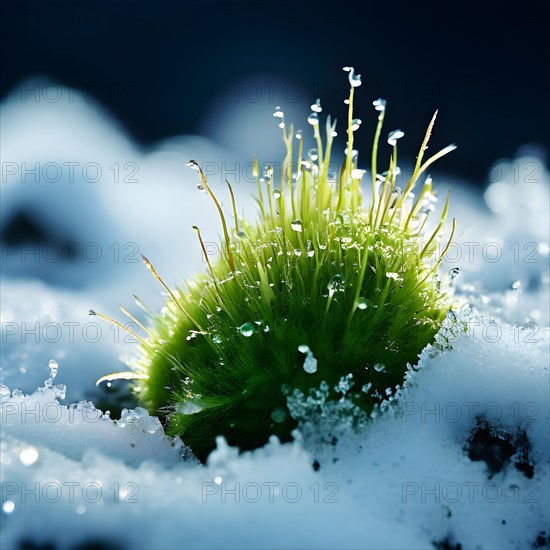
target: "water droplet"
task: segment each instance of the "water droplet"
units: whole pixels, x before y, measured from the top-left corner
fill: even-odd
[[[274,110],[273,115],[276,118],[281,118],[281,120],[284,116],[284,114],[280,106],[276,106]]]
[[[516,280],[512,285],[512,290],[516,292],[520,290],[522,285],[520,280]]]
[[[370,382],[368,383],[363,385],[361,389],[363,393],[364,392],[366,394],[369,392],[372,387],[372,383]]]
[[[385,111],[386,107],[386,100],[381,98],[376,99],[378,100],[373,101],[373,105],[377,111]]]
[[[242,335],[246,337],[249,337],[256,333],[257,330],[255,325],[252,323],[248,322],[243,324],[243,325],[239,327],[239,330]]]
[[[336,274],[328,281],[327,288],[331,294],[331,295],[335,292],[344,292],[345,288],[345,281],[342,275]]]
[[[270,332],[270,328],[269,325],[266,325],[263,330],[267,333],[268,332]]]
[[[76,507],[76,512],[80,515],[84,514],[87,511],[86,506],[81,504]]]
[[[294,251],[295,255],[299,257],[300,256],[302,255],[302,250],[300,249],[295,249]]]
[[[301,140],[302,138],[302,130],[298,130],[295,135],[296,139]]]
[[[50,375],[53,381],[58,372],[58,363],[54,359],[50,359],[48,364],[50,369]]]
[[[222,485],[221,484],[223,480],[222,476],[218,475],[214,477],[214,483],[218,485]]]
[[[398,280],[399,274],[395,272],[387,272],[386,275],[387,278],[390,278],[396,281]]]
[[[353,179],[357,179],[361,180],[363,176],[366,172],[366,170],[360,169],[353,169],[351,172],[351,176]]]
[[[371,303],[369,300],[363,297],[360,297],[358,300],[357,304],[357,308],[361,310],[364,310],[368,308]]]
[[[314,112],[318,113],[322,112],[322,110],[320,98],[318,98],[315,102],[315,103],[311,105],[311,110]]]
[[[194,160],[191,160],[186,163],[186,166],[190,167],[195,170],[199,172],[201,171],[199,164]]]
[[[291,222],[291,227],[294,231],[298,232],[302,232],[302,222],[300,219],[296,219]]]
[[[11,393],[10,388],[3,384],[0,384],[0,398],[2,398],[9,397]]]
[[[2,507],[4,513],[9,514],[13,512],[15,508],[15,503],[11,500],[5,500]]]
[[[361,75],[355,74],[355,72],[354,67],[346,66],[347,67],[343,67],[343,70],[349,73],[348,77],[350,85],[353,87],[357,87],[361,85]]]
[[[398,139],[401,139],[405,135],[403,131],[402,131],[398,129],[392,131],[388,134],[388,138],[387,141],[389,145],[394,146],[396,145]]]
[[[316,112],[312,112],[309,116],[308,119],[308,123],[313,126],[315,126],[319,124],[319,118],[317,113]]]
[[[20,452],[19,457],[21,463],[25,466],[30,466],[38,460],[39,456],[38,450],[34,446],[29,446]]]
[[[306,358],[304,362],[303,368],[306,373],[311,374],[315,373],[317,370],[317,359],[311,353],[306,356]]]
[[[285,421],[287,414],[285,409],[281,407],[278,407],[273,410],[271,414],[271,418],[274,422],[279,423],[281,423]]]
[[[352,131],[357,131],[361,125],[362,122],[361,119],[353,119],[352,122],[351,127]]]
[[[459,274],[460,272],[460,268],[456,267],[450,270],[449,275],[450,280],[454,280]]]
[[[309,160],[313,162],[318,160],[318,150],[315,148],[310,148],[307,153]]]
[[[377,372],[383,372],[385,369],[385,365],[380,363],[376,363],[373,368]]]

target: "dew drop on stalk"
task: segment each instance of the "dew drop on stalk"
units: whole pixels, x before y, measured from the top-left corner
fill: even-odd
[[[319,118],[317,113],[316,112],[312,112],[308,117],[308,123],[313,126],[315,126],[319,124]]]
[[[322,112],[321,102],[319,97],[315,102],[315,103],[311,105],[311,110],[314,112],[318,113]]]
[[[272,193],[274,198],[277,199],[279,199],[281,196],[281,191],[278,189],[273,189]]]
[[[332,295],[335,292],[344,292],[345,288],[345,281],[341,274],[336,274],[328,281],[327,288]]]
[[[365,310],[369,306],[370,302],[369,300],[363,297],[360,297],[357,302],[357,308],[361,310]]]
[[[357,131],[361,125],[362,122],[361,119],[354,119],[353,118],[351,127],[352,131]]]
[[[373,101],[373,107],[374,105],[376,111],[381,111],[379,112],[385,111],[386,107],[386,100],[381,98],[377,98],[379,99]]]
[[[291,227],[294,231],[298,232],[302,232],[302,222],[300,219],[296,219],[291,222]]]
[[[398,129],[392,131],[388,134],[388,138],[387,141],[389,145],[394,146],[396,145],[398,139],[401,139],[405,135],[403,131],[402,131]]]
[[[298,351],[306,355],[306,357],[303,366],[304,371],[309,374],[314,374],[317,370],[317,359],[313,356],[313,352],[310,350],[309,346],[303,344],[298,346]]]
[[[317,161],[318,159],[318,151],[316,148],[313,148],[309,149],[307,154],[310,161]]]
[[[301,140],[302,138],[302,130],[298,130],[295,135],[296,139]]]
[[[344,66],[343,70],[349,73],[348,77],[350,85],[353,87],[357,87],[361,85],[361,75],[355,74],[354,67],[348,66]]]
[[[456,267],[454,268],[452,268],[449,273],[449,277],[451,281],[455,279],[459,274],[460,272],[460,268]]]
[[[242,335],[246,337],[250,337],[251,336],[257,332],[256,326],[252,323],[248,322],[246,323],[245,323],[239,327],[239,331]]]
[[[280,106],[276,106],[274,110],[273,115],[276,118],[281,118],[281,120],[284,116],[284,114]]]

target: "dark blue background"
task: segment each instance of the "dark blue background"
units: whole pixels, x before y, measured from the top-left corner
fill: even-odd
[[[472,2],[422,1],[306,3],[247,1],[134,2],[130,1],[10,1],[2,6],[2,95],[23,78],[35,73],[47,74],[68,85],[88,91],[108,107],[138,141],[144,144],[176,134],[209,133],[204,118],[229,82],[264,73],[304,87],[299,90],[308,102],[321,95],[325,109],[343,119],[345,85],[341,66],[353,64],[363,76],[364,87],[361,91],[369,101],[379,96],[389,99],[388,124],[420,135],[435,108],[441,109],[435,147],[455,141],[461,149],[445,161],[447,169],[476,183],[481,183],[491,163],[502,156],[511,156],[520,145],[535,141],[550,149],[548,96],[550,59],[546,2]],[[365,131],[358,135],[358,148],[370,148],[371,132]],[[358,112],[365,121],[374,113],[366,100]]]

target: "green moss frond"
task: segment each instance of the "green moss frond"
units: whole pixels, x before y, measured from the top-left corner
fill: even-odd
[[[279,173],[253,159],[260,219],[253,223],[237,215],[233,190],[228,182],[235,224],[232,236],[218,200],[211,189],[198,162],[189,161],[217,209],[223,229],[222,256],[216,263],[209,262],[199,229],[195,227],[209,269],[173,291],[168,288],[145,257],[145,263],[171,296],[162,314],[154,316],[141,347],[141,359],[136,372],[138,396],[150,411],[167,416],[170,433],[180,435],[201,459],[206,457],[220,434],[244,450],[262,445],[272,433],[287,441],[296,422],[288,410],[284,386],[305,394],[322,383],[331,388],[350,372],[357,387],[369,389],[353,395],[354,404],[368,413],[402,382],[407,363],[415,363],[419,352],[433,339],[449,309],[449,286],[437,278],[437,267],[441,259],[440,248],[448,206],[448,196],[433,232],[425,231],[434,199],[431,178],[426,178],[415,198],[416,186],[428,166],[455,148],[452,144],[424,161],[424,155],[437,115],[431,120],[418,154],[415,169],[405,189],[398,188],[397,141],[404,134],[397,129],[388,136],[392,151],[386,173],[378,173],[378,151],[386,107],[384,99],[373,102],[378,115],[371,160],[372,182],[369,205],[364,209],[361,184],[365,171],[358,168],[358,154],[353,148],[354,132],[361,122],[353,118],[354,95],[361,78],[348,67],[350,85],[346,156],[338,178],[331,179],[330,162],[336,125],[328,117],[322,136],[318,100],[308,119],[318,148],[304,159],[302,135],[286,125],[280,107],[276,112],[287,153]]]

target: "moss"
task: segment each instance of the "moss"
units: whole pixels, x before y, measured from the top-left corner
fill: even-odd
[[[353,117],[354,93],[361,79],[348,67],[350,85],[347,152],[339,177],[331,181],[329,167],[335,125],[327,119],[325,144],[322,139],[318,119],[318,102],[309,118],[318,147],[304,160],[301,140],[297,138],[292,126],[286,127],[281,110],[276,110],[287,151],[280,174],[255,162],[260,218],[255,224],[237,216],[236,208],[231,229],[197,161],[190,161],[220,214],[224,233],[222,258],[172,293],[163,314],[155,317],[141,345],[142,356],[135,373],[121,373],[119,377],[138,378],[136,389],[139,399],[150,411],[167,417],[169,434],[178,435],[204,460],[220,434],[243,450],[261,446],[272,433],[287,441],[296,422],[289,413],[283,386],[306,392],[324,381],[331,387],[350,372],[356,387],[365,389],[352,395],[355,405],[369,413],[385,396],[384,391],[402,383],[408,361],[414,364],[420,351],[432,341],[449,309],[449,287],[438,279],[439,244],[447,211],[448,198],[434,231],[425,232],[434,197],[429,177],[414,198],[412,193],[428,165],[455,147],[449,146],[423,163],[423,155],[435,120],[430,123],[412,177],[403,191],[397,188],[397,140],[403,133],[390,132],[389,141],[393,148],[387,172],[377,176],[378,145],[385,113],[385,101],[374,102],[379,115],[372,155],[372,189],[369,206],[364,208],[360,183],[365,171],[357,170],[357,152],[353,150],[353,132],[359,124]],[[162,280],[146,257],[145,263],[164,286]],[[194,228],[202,245],[200,229]],[[233,191],[228,184],[233,205]]]

